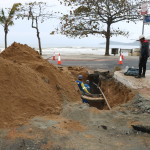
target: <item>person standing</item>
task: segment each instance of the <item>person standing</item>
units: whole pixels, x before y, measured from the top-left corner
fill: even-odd
[[[144,35],[140,35],[142,36],[139,36],[139,38],[141,45],[140,51],[139,64],[139,75],[135,77],[138,78],[144,77],[145,79],[146,67],[147,60],[149,56],[149,42],[146,40],[145,39]]]

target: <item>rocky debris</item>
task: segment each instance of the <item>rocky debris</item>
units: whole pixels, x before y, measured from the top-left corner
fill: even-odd
[[[149,125],[149,114],[146,113],[142,114],[131,114],[127,108],[124,112],[120,110],[99,110],[86,104],[78,103],[66,102],[63,106],[63,111],[59,116],[53,115],[48,116],[44,117],[35,117],[29,121],[29,123],[20,127],[13,129],[9,129],[4,135],[0,137],[1,144],[0,145],[0,149],[5,150],[27,149],[40,150],[94,150],[99,150],[99,148],[109,150],[143,150],[148,150],[150,146],[149,140],[150,138],[150,134],[136,130],[132,126],[140,127],[138,126],[143,124],[143,127],[147,127],[146,124]],[[148,121],[144,124],[140,121],[143,120],[143,122]]]
[[[148,113],[149,115],[150,111],[150,99],[146,97],[142,96],[144,95],[137,94],[134,98],[133,100],[126,104],[123,105],[125,106],[129,109],[134,113],[140,114],[144,113]]]
[[[96,69],[98,70],[94,70],[94,73],[99,75],[101,77],[99,78],[106,80],[104,79],[109,79],[113,77],[112,73],[108,70],[100,69]]]
[[[150,134],[150,126],[136,125],[132,125],[132,126],[134,130],[143,132],[148,133]]]

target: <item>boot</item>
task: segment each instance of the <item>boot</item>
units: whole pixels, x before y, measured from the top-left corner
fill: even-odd
[[[134,77],[136,78],[141,78],[143,76],[139,75],[137,76]]]
[[[141,77],[144,78],[145,78],[145,74],[142,74]]]

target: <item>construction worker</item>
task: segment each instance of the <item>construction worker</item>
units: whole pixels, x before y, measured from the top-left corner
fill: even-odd
[[[83,80],[83,76],[81,75],[79,75],[78,78],[79,79],[75,81],[77,82],[79,88],[82,93],[82,95],[90,95],[90,93],[85,86],[82,80]],[[82,99],[83,103],[87,103],[89,102],[85,99]]]
[[[86,80],[85,84],[84,84],[86,88],[88,91],[89,93],[90,91],[89,80]]]

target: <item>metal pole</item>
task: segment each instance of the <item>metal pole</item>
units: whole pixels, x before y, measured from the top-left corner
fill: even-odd
[[[144,14],[143,16],[143,24],[142,31],[142,35],[144,35]]]
[[[94,83],[97,87],[97,89],[98,87],[100,91],[104,98],[107,105],[110,111],[111,109],[111,108],[108,102],[108,101],[100,87],[95,83],[93,81],[93,85]]]

